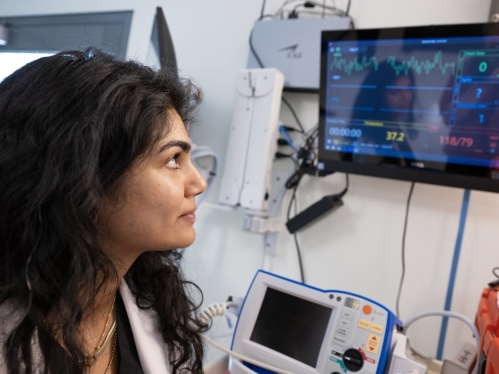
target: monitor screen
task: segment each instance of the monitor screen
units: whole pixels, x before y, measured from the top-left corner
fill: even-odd
[[[385,29],[334,31],[322,32],[322,43],[319,152],[318,168],[327,172],[338,171],[499,192],[499,24],[472,24]]]
[[[311,302],[271,288],[267,288],[257,319],[250,337],[250,340],[315,368],[323,341],[332,312],[331,308]]]

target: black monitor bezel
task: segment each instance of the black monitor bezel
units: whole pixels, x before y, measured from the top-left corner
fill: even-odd
[[[335,31],[323,31],[321,38],[321,77],[319,95],[319,141],[318,160],[321,170],[327,174],[335,171],[349,173],[432,184],[493,192],[499,192],[499,170],[483,167],[448,164],[453,170],[444,172],[440,170],[444,164],[425,161],[422,169],[419,162],[414,162],[415,166],[402,166],[380,163],[378,156],[365,156],[366,163],[358,163],[351,160],[351,154],[337,151],[325,151],[324,146],[326,88],[327,76],[327,61],[328,43],[332,41],[366,40],[427,38],[482,36],[499,36],[499,24],[494,23],[475,24],[439,25],[426,26],[372,29],[359,29]]]

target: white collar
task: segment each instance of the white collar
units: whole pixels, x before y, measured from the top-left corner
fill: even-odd
[[[162,338],[157,329],[155,313],[153,310],[145,310],[139,309],[135,302],[135,299],[123,278],[119,288],[130,324],[139,358],[144,374],[169,374],[171,373],[166,346]]]

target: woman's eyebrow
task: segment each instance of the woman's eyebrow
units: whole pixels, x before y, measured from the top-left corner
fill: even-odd
[[[171,140],[162,146],[158,152],[158,154],[161,153],[166,150],[173,147],[180,147],[185,153],[189,153],[191,149],[191,147],[190,143],[180,140]]]

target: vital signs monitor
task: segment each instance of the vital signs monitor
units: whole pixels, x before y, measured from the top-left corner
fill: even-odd
[[[319,130],[319,153],[318,168],[325,173],[337,171],[496,192],[499,188],[499,24],[468,24],[322,32],[322,57]]]
[[[232,345],[232,350],[245,356],[297,374],[322,374],[355,372],[365,374],[380,374],[384,372],[389,356],[393,334],[397,325],[402,325],[397,317],[385,307],[367,298],[343,291],[319,289],[260,270],[256,275],[245,298],[234,334]],[[269,371],[251,364],[231,359],[230,370],[231,374],[250,373],[269,373]]]

